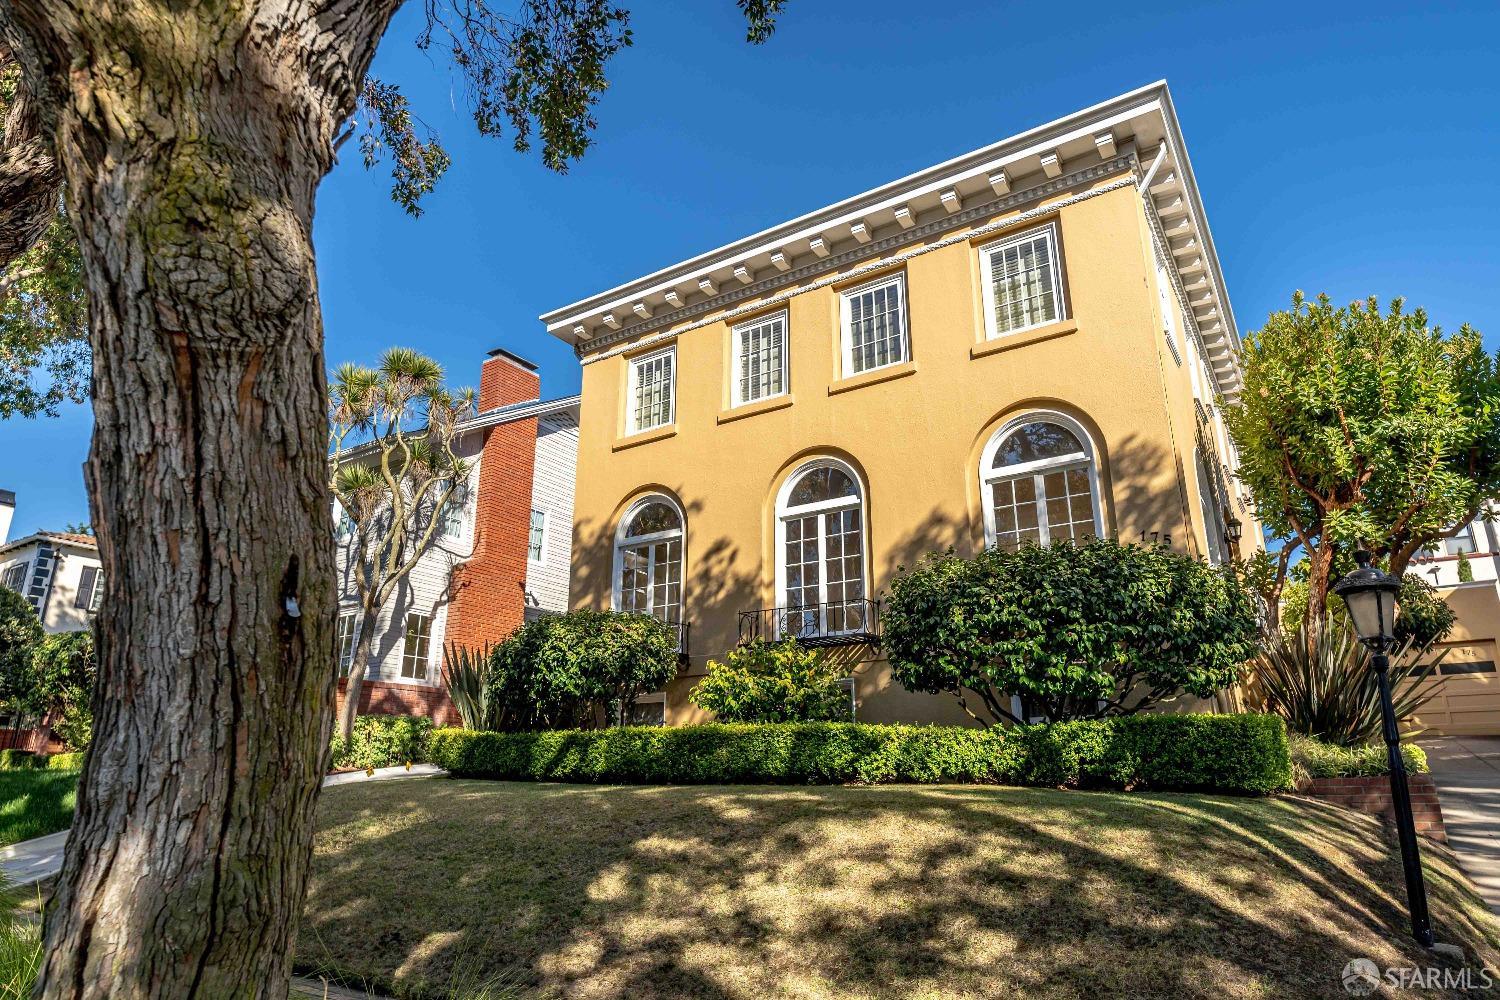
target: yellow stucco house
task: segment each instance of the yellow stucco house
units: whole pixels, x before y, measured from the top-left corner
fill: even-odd
[[[574,534],[573,607],[641,610],[684,625],[685,667],[668,691],[646,698],[638,721],[691,722],[702,716],[686,697],[708,661],[749,637],[795,635],[849,662],[856,715],[863,721],[965,721],[955,700],[907,692],[879,654],[879,599],[895,572],[929,552],[1102,534],[1159,540],[1217,562],[1229,557],[1235,532],[1248,553],[1259,544],[1260,531],[1230,472],[1235,460],[1216,403],[1241,391],[1238,337],[1223,277],[1168,88],[1158,82],[945,162],[543,315],[547,331],[575,346],[584,371]]]

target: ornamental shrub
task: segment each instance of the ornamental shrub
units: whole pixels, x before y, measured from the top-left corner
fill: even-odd
[[[851,697],[844,683],[845,671],[790,638],[776,644],[757,640],[729,651],[724,662],[709,661],[706,676],[690,691],[689,700],[699,707],[714,713],[720,721],[751,723],[848,720],[851,716]]]
[[[1383,743],[1352,747],[1340,746],[1298,734],[1289,734],[1289,744],[1293,769],[1294,782],[1299,784],[1307,778],[1328,778],[1384,775],[1390,773],[1387,750]],[[1426,753],[1415,743],[1402,743],[1401,748],[1405,767],[1409,773],[1427,773],[1429,769]]]
[[[0,771],[41,769],[47,766],[47,756],[30,750],[16,749],[5,749],[0,751]]]
[[[46,768],[50,770],[78,770],[82,768],[85,756],[84,752],[69,752],[51,755],[46,762]]]
[[[469,715],[483,718],[483,728],[492,731],[519,731],[597,726],[627,717],[638,695],[663,688],[676,674],[680,655],[677,629],[648,615],[608,611],[578,610],[564,614],[545,615],[525,624],[490,652],[487,669],[477,676],[472,659],[447,679],[451,696]]]
[[[898,574],[882,613],[883,645],[896,678],[911,691],[953,694],[982,723],[1023,721],[1011,711],[1011,696],[1021,696],[1053,721],[1130,715],[1185,692],[1205,699],[1235,682],[1256,645],[1260,626],[1252,595],[1229,568],[1218,568],[1160,545],[1125,544],[1113,539],[1092,539],[1076,545],[1069,540],[1047,546],[1025,545],[1015,552],[992,549],[966,559],[950,553],[928,557],[918,568]]]
[[[718,724],[683,727],[639,727],[502,734],[453,729],[436,730],[429,743],[431,760],[457,777],[611,783],[719,784],[724,783],[824,784],[841,783],[987,783],[1095,788],[1214,791],[1241,794],[1264,794],[1290,787],[1291,767],[1284,724],[1275,716],[1155,714],[1034,726],[979,728],[836,723]]]
[[[363,768],[397,766],[410,762],[424,762],[427,758],[427,744],[433,729],[432,720],[425,717],[397,715],[364,715],[357,718],[348,742],[335,735],[331,745],[330,766],[336,768]]]

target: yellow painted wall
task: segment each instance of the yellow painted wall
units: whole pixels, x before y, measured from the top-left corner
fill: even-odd
[[[913,257],[902,266],[906,273],[912,361],[856,387],[840,381],[839,286],[808,289],[786,302],[790,335],[790,396],[780,402],[727,413],[730,321],[685,330],[677,340],[676,420],[672,428],[623,439],[626,354],[585,360],[575,521],[574,607],[610,607],[614,532],[624,510],[645,492],[663,491],[677,498],[686,513],[684,616],[691,624],[691,665],[666,694],[669,724],[697,720],[685,694],[710,657],[720,656],[736,642],[738,612],[775,606],[774,508],[777,489],[805,459],[828,454],[848,460],[865,478],[868,591],[881,594],[898,567],[950,546],[965,554],[984,544],[977,462],[983,445],[1004,421],[1031,408],[1068,412],[1091,431],[1097,453],[1105,530],[1133,540],[1144,531],[1170,534],[1176,549],[1200,554],[1204,536],[1191,467],[1193,416],[1187,371],[1169,356],[1162,336],[1150,235],[1138,193],[1132,185],[1071,203],[1057,211],[1069,320],[1036,333],[1017,335],[1003,351],[984,338],[978,247],[1002,234],[993,233]],[[965,721],[953,699],[905,693],[882,661],[865,661],[855,671],[860,719],[868,721]],[[1052,204],[1079,196],[1076,189],[1053,196]],[[737,307],[734,324],[751,317]]]
[[[1484,672],[1466,673],[1443,671],[1440,665],[1435,695],[1415,716],[1413,724],[1451,735],[1500,735],[1500,676],[1492,668]],[[1439,590],[1440,595],[1457,615],[1454,628],[1438,648],[1449,651],[1444,663],[1487,661],[1492,665],[1497,662],[1497,640],[1500,636],[1500,596],[1493,582],[1486,581]]]

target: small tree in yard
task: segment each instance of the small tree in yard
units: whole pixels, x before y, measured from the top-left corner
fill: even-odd
[[[724,662],[709,661],[707,674],[691,691],[688,698],[697,706],[714,713],[723,722],[765,723],[805,721],[849,721],[851,714],[850,694],[842,683],[846,671],[791,639],[774,644],[757,640],[729,651]]]
[[[397,348],[386,351],[376,369],[346,363],[333,374],[330,387],[330,488],[348,523],[341,522],[339,552],[358,599],[358,628],[338,734],[347,741],[352,731],[380,615],[436,537],[450,504],[461,501],[470,466],[455,452],[458,423],[475,410],[473,390],[451,391],[444,386],[442,366],[415,351]],[[363,437],[360,444],[349,446],[350,439]]]
[[[500,732],[592,727],[626,720],[639,694],[662,689],[676,674],[679,658],[677,630],[651,616],[609,611],[577,610],[564,614],[543,616],[527,623],[493,649],[480,677],[468,678],[463,670],[446,679],[450,686],[462,684],[467,690],[454,693],[455,702],[471,706],[465,713],[465,724]],[[472,655],[467,661],[451,646],[447,658],[456,662],[478,663]]]
[[[1207,699],[1234,682],[1254,649],[1260,623],[1254,599],[1229,568],[1215,568],[1159,545],[1122,544],[1112,539],[1094,539],[1081,544],[1027,545],[1014,552],[990,549],[968,560],[946,553],[896,577],[883,614],[883,643],[896,678],[910,690],[955,694],[966,712],[983,724],[1024,721],[1009,707],[1012,695],[1030,700],[1052,721],[1131,714],[1186,693]]]
[[[1282,543],[1262,581],[1272,625],[1297,552],[1305,553],[1307,637],[1317,637],[1338,554],[1360,545],[1369,549],[1399,578],[1417,552],[1474,520],[1486,499],[1500,494],[1500,372],[1476,331],[1466,326],[1450,337],[1428,324],[1423,310],[1406,313],[1399,298],[1383,314],[1376,299],[1335,309],[1326,295],[1308,303],[1298,292],[1289,311],[1275,313],[1245,342],[1245,384],[1240,403],[1224,407],[1225,420],[1239,452],[1239,478],[1247,485],[1267,531]]]
[[[32,658],[32,701],[39,715],[58,719],[51,727],[71,750],[82,750],[88,743],[91,731],[90,701],[94,692],[97,669],[92,630],[50,634],[35,647]]]

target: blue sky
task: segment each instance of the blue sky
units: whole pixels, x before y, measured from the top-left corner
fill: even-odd
[[[405,88],[420,115],[442,135],[455,163],[416,221],[388,201],[388,177],[361,169],[353,147],[321,188],[315,231],[330,362],[373,359],[388,345],[416,346],[438,357],[458,383],[474,383],[485,351],[501,344],[540,363],[545,396],[576,392],[580,375],[569,348],[543,334],[538,313],[1162,77],[1172,87],[1241,330],[1252,331],[1297,288],[1348,298],[1403,294],[1447,328],[1469,321],[1500,349],[1500,85],[1493,70],[1500,4],[1294,3],[1069,4],[1061,8],[955,0],[941,4],[792,0],[771,43],[747,46],[733,0],[650,0],[634,5],[635,44],[611,66],[612,89],[600,104],[597,146],[567,176],[554,175],[504,142],[478,138],[441,56],[415,50],[421,5],[407,4],[384,41],[374,71]],[[58,420],[0,422],[0,485],[19,494],[14,534],[87,519],[82,473],[90,426],[87,407],[75,407]]]

